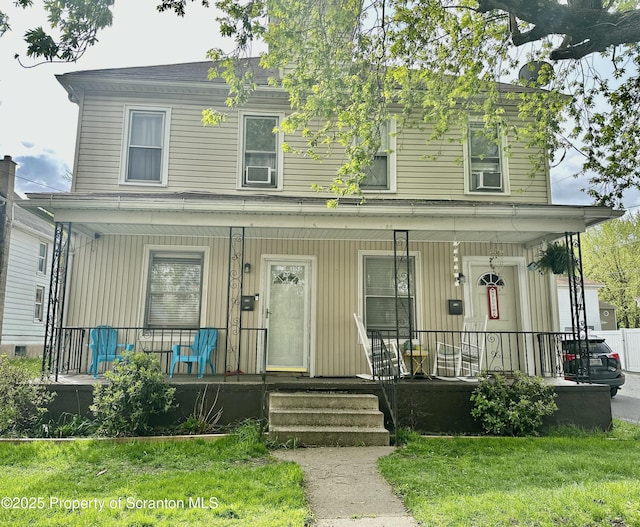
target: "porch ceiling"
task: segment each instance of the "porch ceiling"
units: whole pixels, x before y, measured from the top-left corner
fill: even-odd
[[[156,235],[214,237],[229,236],[229,227],[245,227],[245,236],[249,238],[342,240],[391,240],[394,230],[409,230],[411,241],[489,241],[498,237],[504,243],[520,243],[530,246],[563,236],[565,232],[583,232],[587,227],[622,215],[623,211],[602,207],[508,203],[382,199],[370,199],[363,203],[358,200],[342,200],[336,209],[328,209],[324,198],[297,198],[250,195],[237,196],[202,193],[169,193],[139,194],[112,193],[108,194],[31,194],[19,205],[60,222],[71,222],[74,229],[89,235]]]

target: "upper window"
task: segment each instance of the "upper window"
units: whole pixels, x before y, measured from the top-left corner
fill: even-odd
[[[380,146],[374,157],[373,163],[370,167],[365,177],[360,183],[361,190],[366,191],[396,191],[395,168],[395,121],[391,120],[382,124],[380,128]]]
[[[200,324],[202,290],[203,258],[203,253],[187,253],[151,252],[148,279],[145,318],[145,327],[198,328]]]
[[[272,115],[242,115],[242,122],[241,137],[242,141],[241,158],[241,188],[281,188],[281,147],[279,134],[274,130],[279,125],[279,117]]]
[[[46,269],[48,250],[48,244],[44,242],[40,242],[39,247],[38,261],[38,265],[37,269],[38,273],[46,273]]]
[[[170,113],[170,109],[144,108],[127,108],[122,169],[122,182],[141,184],[166,185],[167,180],[168,150],[168,140]]]
[[[487,128],[482,121],[470,121],[468,131],[468,150],[469,190],[473,192],[494,193],[505,193],[505,173],[502,160],[502,141],[497,128]]]

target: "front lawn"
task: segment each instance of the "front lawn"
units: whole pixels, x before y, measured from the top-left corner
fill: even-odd
[[[303,526],[308,513],[302,486],[302,471],[296,464],[278,462],[269,457],[264,445],[256,441],[253,433],[240,433],[217,441],[196,439],[184,442],[149,442],[117,443],[109,441],[82,440],[64,443],[37,442],[18,444],[0,443],[0,467],[2,475],[0,511],[0,525],[77,526],[125,526],[132,527],[173,526],[255,526],[272,527]]]
[[[418,521],[433,527],[510,526],[617,527],[640,526],[640,428],[617,421],[614,433],[573,437],[505,438],[482,437],[424,438],[413,436],[405,447],[379,461],[381,472],[405,500],[407,506]]]

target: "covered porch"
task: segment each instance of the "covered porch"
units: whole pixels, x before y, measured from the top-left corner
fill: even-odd
[[[48,302],[44,370],[54,377],[86,374],[89,364],[89,332],[99,324],[116,328],[118,342],[158,356],[167,374],[173,345],[190,343],[199,327],[215,328],[219,334],[214,364],[220,382],[239,381],[249,375],[288,375],[311,382],[315,378],[351,378],[370,372],[353,320],[353,312],[362,315],[370,338],[396,339],[411,375],[384,375],[400,383],[430,381],[438,341],[456,347],[462,337],[464,318],[495,310],[485,331],[478,335],[485,349],[479,369],[561,378],[555,277],[527,269],[537,259],[540,244],[563,237],[575,256],[576,265],[570,277],[575,335],[586,335],[579,234],[590,226],[622,214],[607,208],[509,203],[381,199],[343,200],[337,209],[327,209],[325,199],[252,196],[235,197],[205,193],[164,193],[142,194],[111,193],[105,194],[30,194],[27,207],[55,217],[56,229]],[[189,282],[196,294],[183,303],[164,303],[171,309],[165,321],[152,306],[154,264],[185,260],[196,279]],[[183,306],[189,306],[198,304],[190,324],[175,324],[183,315]],[[486,303],[490,293],[497,299],[494,305]],[[175,373],[183,374],[185,366],[180,364]]]

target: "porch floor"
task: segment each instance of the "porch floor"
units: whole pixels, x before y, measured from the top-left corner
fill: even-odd
[[[358,377],[312,377],[287,373],[281,374],[268,374],[265,378],[265,384],[275,387],[282,385],[297,385],[312,389],[349,389],[349,387],[364,387],[379,386],[377,381],[362,379]],[[228,375],[204,375],[201,379],[193,374],[176,374],[171,378],[167,377],[168,383],[172,385],[209,384],[235,384],[260,385],[263,381],[262,375],[256,374]],[[52,384],[71,385],[92,385],[98,383],[106,383],[105,375],[101,374],[96,378],[89,374],[59,374],[57,381],[50,380]],[[461,384],[477,384],[477,380],[460,380],[455,378],[449,379],[440,377],[416,376],[402,379],[399,384],[430,383]],[[555,386],[577,386],[575,382],[556,377],[543,378],[546,383]]]

